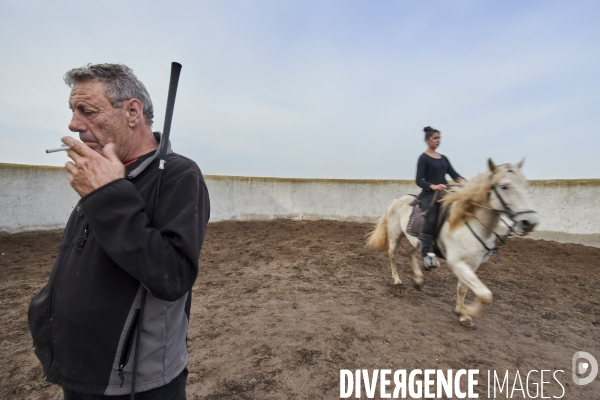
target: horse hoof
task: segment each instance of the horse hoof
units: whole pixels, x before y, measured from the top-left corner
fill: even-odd
[[[422,288],[423,284],[421,283],[419,283],[415,281],[414,283],[413,281],[413,287],[418,290],[420,291]]]
[[[468,317],[461,317],[460,320],[460,324],[464,327],[468,328],[469,329],[476,329],[475,325],[472,318]]]
[[[399,279],[397,279],[394,281],[394,285],[401,285],[402,283],[403,282]]]

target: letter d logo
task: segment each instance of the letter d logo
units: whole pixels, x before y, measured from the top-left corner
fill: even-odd
[[[574,383],[578,385],[586,385],[592,382],[596,377],[598,373],[598,364],[596,359],[589,353],[583,351],[579,351],[574,354],[572,360],[572,375]],[[578,375],[584,375],[587,371],[591,371],[587,377],[583,378],[578,377]],[[582,361],[581,359],[585,359],[587,361]]]

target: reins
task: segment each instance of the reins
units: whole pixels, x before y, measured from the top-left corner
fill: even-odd
[[[491,248],[486,245],[484,241],[480,238],[469,224],[468,222],[464,222],[469,229],[473,235],[487,251],[485,255],[484,254],[484,258],[490,256],[494,255],[497,259],[500,257],[498,252],[495,247]],[[494,234],[501,240],[503,244],[505,243],[500,237],[497,233],[490,230]],[[482,224],[487,229],[489,230],[486,226]]]
[[[514,221],[514,217],[522,214],[535,213],[535,210],[513,211],[500,195],[496,188],[496,185],[491,185],[488,194],[488,200],[492,191],[496,195],[503,207],[503,209],[498,209],[489,207],[473,202],[468,202],[475,206],[508,216]],[[496,236],[496,237],[502,244],[506,244],[504,238],[515,236],[519,236],[521,237],[526,235],[526,233],[519,233],[515,231],[514,226],[509,225],[502,217],[498,219],[508,227],[508,233],[503,235],[499,234],[484,224],[481,220],[471,213],[465,213],[470,216],[471,216],[476,220],[487,230]],[[500,257],[496,247],[490,248],[476,233],[469,223],[465,221],[466,225],[473,235],[487,251],[484,257],[492,256],[493,254],[497,259]],[[491,181],[493,176],[489,177]]]
[[[515,231],[508,223],[501,218],[499,219],[509,228],[509,232],[503,235],[499,234],[487,226],[478,218],[474,214],[470,213],[465,214],[472,216],[476,220],[487,230],[496,236],[496,237],[503,245],[507,244],[505,243],[504,238],[515,236],[522,236]],[[499,260],[500,256],[496,248],[489,248],[481,238],[480,238],[469,224],[468,222],[465,222],[466,225],[475,237],[482,245],[487,251],[486,255],[483,257],[490,256],[495,256]]]

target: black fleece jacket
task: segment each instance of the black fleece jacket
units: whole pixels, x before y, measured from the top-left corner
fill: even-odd
[[[100,394],[126,394],[132,377],[127,375],[132,363],[125,370],[125,385],[120,387],[116,369],[123,360],[127,363],[131,349],[130,332],[134,331],[140,295],[140,282],[150,293],[145,314],[141,351],[149,358],[154,354],[162,354],[162,364],[138,371],[138,391],[144,391],[167,383],[184,368],[187,355],[185,340],[191,301],[191,289],[198,273],[198,260],[210,214],[209,196],[202,174],[194,162],[173,152],[168,156],[161,183],[158,207],[153,209],[159,161],[150,153],[126,167],[126,178],[116,180],[83,197],[75,208],[64,231],[56,260],[47,285],[33,298],[29,311],[29,324],[36,353],[44,368],[44,378],[77,392]],[[164,337],[165,329],[169,337]]]

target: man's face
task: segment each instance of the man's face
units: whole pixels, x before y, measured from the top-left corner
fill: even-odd
[[[69,100],[69,106],[73,112],[72,120],[69,125],[69,130],[79,133],[80,140],[99,153],[105,145],[112,142],[116,145],[116,151],[122,161],[130,136],[130,130],[126,116],[126,107],[113,108],[109,100],[106,96],[103,84],[97,80],[73,84]]]

